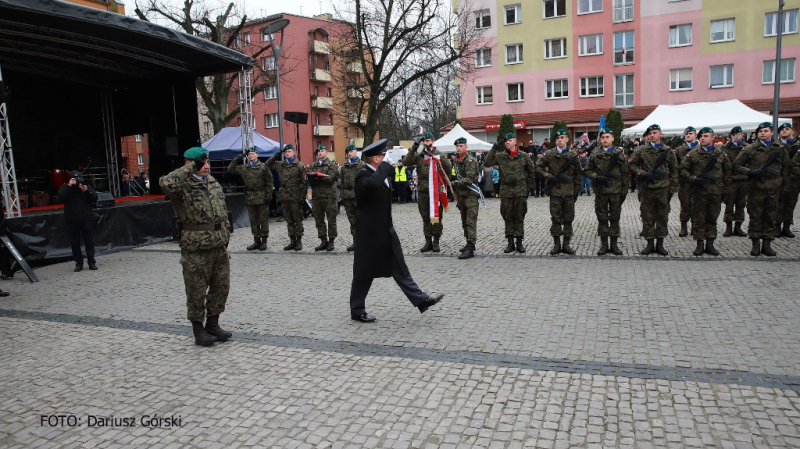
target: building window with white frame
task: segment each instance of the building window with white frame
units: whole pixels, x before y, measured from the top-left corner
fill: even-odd
[[[786,10],[783,13],[783,34],[792,34],[798,32],[798,9]],[[777,30],[778,12],[771,12],[765,14],[765,28],[764,35],[765,37],[772,36],[777,36]]]
[[[277,128],[279,125],[279,118],[277,113],[273,113],[271,114],[265,114],[265,128]]]
[[[546,20],[548,18],[565,17],[566,15],[566,0],[543,0],[543,16]]]
[[[724,88],[733,87],[733,64],[727,64],[725,65],[718,65],[710,66],[710,88]]]
[[[545,80],[545,99],[560,99],[569,97],[568,92],[568,79],[557,79],[553,80]]]
[[[142,153],[137,153],[137,164],[141,166],[145,165],[144,164],[144,160],[143,155]]]
[[[579,56],[586,56],[599,55],[603,54],[603,34],[592,34],[594,35],[579,36]]]
[[[677,91],[692,90],[693,86],[692,78],[693,78],[693,68],[681,68],[679,69],[670,69],[670,91]]]
[[[251,39],[250,34],[251,33],[247,32],[243,34],[244,40],[244,44],[247,45],[251,45]]]
[[[614,32],[614,65],[626,65],[634,63],[634,32],[632,30],[628,31]]]
[[[491,66],[491,48],[483,48],[476,50],[476,67],[486,67]]]
[[[600,97],[604,96],[604,76],[592,76],[588,77],[580,77],[580,97],[586,98],[595,97]]]
[[[142,140],[142,135],[140,134],[136,134],[135,137],[135,142],[141,142]]]
[[[261,41],[264,42],[272,42],[274,39],[274,33],[268,33],[266,32],[266,28],[263,28],[261,32]]]
[[[516,44],[506,45],[506,64],[517,64],[523,62],[523,44],[519,43]]]
[[[266,71],[272,71],[276,69],[276,60],[274,56],[270,56],[262,58],[262,69]]]
[[[493,102],[492,86],[480,86],[476,88],[476,105],[485,105],[492,104]]]
[[[265,87],[264,92],[264,99],[267,100],[273,99],[277,98],[277,87],[278,86],[274,85],[273,86],[269,86]]]
[[[795,81],[795,72],[796,58],[785,59],[781,59],[780,72],[780,83],[790,83]],[[763,84],[775,84],[775,60],[769,60],[763,62],[763,71],[762,80]]]
[[[669,27],[669,47],[680,47],[692,45],[692,24],[687,24],[673,25]]]
[[[613,0],[613,23],[616,23],[632,21],[634,20],[634,0]]]
[[[491,27],[491,19],[490,12],[487,8],[486,10],[475,11],[476,29],[483,29]]]
[[[614,108],[626,108],[634,106],[634,74],[622,74],[620,75],[615,75],[614,92],[615,95]]]
[[[603,10],[603,0],[578,0],[578,14],[586,14],[602,12]]]
[[[211,123],[207,121],[205,122],[204,123],[205,134],[210,134],[212,129],[211,127]]]
[[[511,83],[507,85],[507,102],[519,102],[524,101],[524,87],[523,83]]]
[[[563,58],[567,57],[567,53],[566,38],[558,38],[556,39],[550,39],[544,41],[544,51],[545,49],[544,59],[556,59]]]
[[[513,24],[517,24],[522,22],[521,17],[521,4],[516,4],[512,5],[508,5],[504,6],[504,24],[507,25]]]
[[[713,20],[710,23],[710,30],[711,34],[710,39],[710,43],[714,43],[734,41],[735,39],[735,18],[727,18],[729,19]]]

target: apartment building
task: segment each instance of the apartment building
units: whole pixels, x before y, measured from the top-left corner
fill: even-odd
[[[758,111],[771,111],[775,77],[781,81],[781,116],[800,118],[800,88],[796,81],[796,64],[800,49],[798,30],[798,11],[800,0],[786,0],[783,23],[777,24],[778,1],[721,0],[474,0],[472,4],[474,21],[469,25],[484,29],[483,40],[470,63],[475,67],[474,77],[462,81],[462,105],[459,113],[464,127],[478,137],[491,141],[495,139],[497,126],[503,114],[513,114],[520,142],[543,141],[554,121],[565,120],[573,133],[596,132],[600,116],[612,108],[620,110],[626,123],[633,124],[645,118],[657,105],[738,99]],[[777,26],[783,26],[782,59],[777,75],[775,68]]]

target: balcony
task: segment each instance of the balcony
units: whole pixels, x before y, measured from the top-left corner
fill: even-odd
[[[359,149],[363,148],[364,140],[363,136],[359,138],[351,138],[350,140],[350,144],[355,146],[355,147]]]
[[[334,125],[315,125],[313,129],[313,136],[334,136]]]
[[[363,68],[361,62],[350,62],[346,64],[346,69],[348,72],[355,73],[361,73],[363,72]]]
[[[311,79],[316,81],[329,82],[332,80],[330,71],[322,69],[312,69],[311,74]]]
[[[352,124],[365,124],[365,118],[363,114],[359,114],[351,112],[349,113],[348,114],[348,122]]]
[[[359,98],[361,99],[365,98],[365,90],[362,88],[348,88],[347,91],[347,96],[350,98]]]
[[[331,109],[333,106],[333,97],[312,97],[312,108],[327,109]]]
[[[326,54],[326,55],[330,53],[329,47],[329,43],[321,41],[316,40],[312,40],[309,44],[310,50],[312,52],[320,54]]]

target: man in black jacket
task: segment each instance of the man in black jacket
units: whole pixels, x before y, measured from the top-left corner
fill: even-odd
[[[94,213],[92,209],[92,204],[97,201],[98,196],[94,188],[86,183],[81,173],[73,170],[69,182],[61,186],[58,193],[58,197],[64,205],[64,217],[72,248],[73,258],[75,262],[75,273],[83,270],[83,258],[80,245],[82,236],[85,246],[89,270],[97,270],[95,258],[95,250],[93,234],[94,224]]]
[[[392,185],[389,179],[394,173],[394,169],[386,156],[387,139],[382,139],[365,148],[362,153],[367,164],[355,176],[355,191],[358,214],[357,230],[355,236],[355,251],[350,301],[351,319],[366,323],[374,322],[376,318],[366,313],[365,300],[374,278],[391,276],[411,302],[422,313],[440,301],[444,295],[440,293],[432,296],[422,291],[414,281],[405,263],[399,239],[393,226],[391,213]]]

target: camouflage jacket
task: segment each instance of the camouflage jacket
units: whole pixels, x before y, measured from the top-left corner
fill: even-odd
[[[349,162],[351,161],[346,160],[344,165],[340,166],[341,196],[341,200],[355,200],[354,185],[356,173],[362,168],[367,165],[359,157],[354,164]]]
[[[778,193],[782,190],[788,190],[790,183],[784,183],[784,179],[788,179],[790,172],[788,156],[786,152],[777,141],[773,139],[772,143],[767,147],[759,140],[746,146],[740,153],[734,162],[735,169],[742,174],[748,175],[752,169],[760,168],[769,159],[770,155],[774,150],[780,152],[777,158],[769,167],[764,181],[756,180],[752,185],[752,190],[771,193]]]
[[[786,151],[788,156],[790,160],[790,167],[791,167],[796,155],[799,151],[800,147],[800,139],[795,140],[790,140],[788,145],[780,142]],[[790,168],[790,176],[788,177],[789,186],[785,189],[791,192],[795,192],[800,190],[800,175]]]
[[[700,147],[699,141],[696,140],[693,147],[691,147],[685,142],[681,145],[675,149],[676,160],[678,164],[678,168],[679,184],[682,185],[689,180],[683,178],[682,171],[680,170],[680,166],[683,162],[687,154],[694,149]]]
[[[336,162],[328,158],[323,161],[316,161],[307,167],[307,174],[318,172],[327,175],[322,177],[316,176],[308,176],[308,182],[313,190],[313,198],[318,199],[336,199],[336,192],[335,187],[336,183],[339,178],[339,167]]]
[[[262,205],[271,202],[274,186],[272,172],[264,163],[258,162],[253,166],[246,158],[243,164],[241,159],[234,159],[228,166],[227,171],[242,177],[246,188],[245,197],[247,205]]]
[[[418,184],[417,189],[419,193],[427,193],[429,189],[429,177],[430,165],[425,160],[424,154],[416,151],[418,150],[410,150],[403,160],[403,164],[408,167],[416,167],[417,171]],[[439,156],[441,159],[441,165],[445,174],[450,174],[452,170],[452,163],[442,153],[434,149],[432,154]]]
[[[674,194],[678,189],[678,173],[679,167],[673,150],[665,144],[661,144],[660,149],[655,149],[650,142],[640,147],[630,160],[629,165],[632,174],[636,176],[640,176],[648,172],[664,151],[668,151],[665,161],[657,168],[667,173],[663,175],[655,173],[655,181],[646,184],[648,189],[669,188],[669,192]]]
[[[547,150],[544,156],[538,160],[536,168],[537,172],[542,176],[546,178],[559,172],[564,164],[572,166],[563,172],[563,175],[569,178],[569,181],[564,180],[549,187],[551,196],[572,196],[577,195],[580,190],[581,174],[581,170],[578,155],[573,151],[567,151],[562,154],[557,148]]]
[[[452,186],[459,198],[466,198],[470,196],[480,197],[477,193],[467,187],[471,184],[477,185],[479,174],[482,168],[471,154],[467,153],[460,159],[457,158],[454,166],[456,174],[455,179],[451,182]]]
[[[267,160],[266,165],[278,174],[280,182],[280,189],[281,201],[285,202],[288,201],[300,202],[306,200],[307,182],[305,178],[306,167],[296,159],[291,163],[281,159],[282,154],[278,153]]]
[[[689,184],[689,187],[694,194],[700,194],[719,195],[725,192],[725,186],[730,183],[732,169],[732,165],[725,152],[720,148],[714,148],[710,151],[707,151],[700,146],[690,151],[683,159],[680,170],[681,178],[685,179],[687,183],[691,183],[703,172],[710,162],[711,158],[716,159],[712,169],[707,172],[706,183],[705,187],[700,187]],[[716,181],[711,180],[712,177],[716,177]]]
[[[221,185],[209,174],[204,182],[194,177],[195,170],[193,161],[160,178],[159,183],[162,190],[169,198],[178,219],[183,227],[180,240],[180,248],[192,251],[210,249],[227,246],[230,238],[228,216],[224,195]]]
[[[729,161],[733,164],[733,163],[740,153],[746,146],[743,141],[742,145],[738,146],[731,141],[728,141],[722,148],[728,156]],[[736,170],[732,165],[731,182],[738,182],[745,181],[749,178],[747,176],[739,173]]]
[[[608,184],[603,186],[593,184],[592,187],[597,193],[607,195],[626,194],[630,185],[630,174],[627,161],[623,149],[619,147],[615,147],[610,151],[606,152],[601,146],[593,151],[589,158],[584,174],[588,177],[593,180],[606,173],[614,155],[617,154],[616,167],[612,169],[606,177],[608,178]],[[619,178],[614,176],[619,175]]]
[[[518,151],[514,157],[505,149],[499,150],[494,147],[488,153],[484,162],[484,166],[489,167],[496,165],[498,166],[500,178],[500,197],[527,197],[529,192],[533,185],[535,178],[536,169],[528,154],[523,151]]]

